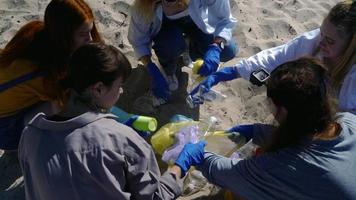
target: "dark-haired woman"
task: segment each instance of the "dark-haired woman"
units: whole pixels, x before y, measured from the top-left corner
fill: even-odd
[[[317,199],[330,200],[338,199],[349,200],[356,199],[356,178],[355,174],[356,164],[356,116],[348,112],[333,114],[330,107],[325,77],[326,72],[322,65],[312,59],[300,59],[295,61],[285,63],[277,67],[267,82],[267,94],[272,112],[279,123],[278,127],[272,132],[263,125],[254,125],[251,136],[254,142],[262,147],[266,153],[246,159],[232,159],[206,152],[204,156],[204,163],[199,168],[210,182],[227,189],[244,198],[257,200],[294,199],[313,200]]]
[[[185,162],[179,166],[175,165],[161,176],[152,147],[132,129],[125,125],[117,122],[117,117],[109,113],[110,109],[118,99],[122,91],[122,85],[131,72],[131,66],[126,57],[118,50],[112,46],[96,43],[83,45],[74,53],[70,63],[68,76],[61,82],[71,90],[71,96],[63,110],[54,116],[50,116],[40,113],[34,118],[24,130],[19,147],[19,158],[24,176],[26,199],[31,200],[46,200],[103,199],[108,200],[125,199],[175,199],[181,194],[182,188],[178,181],[190,166],[189,161]]]

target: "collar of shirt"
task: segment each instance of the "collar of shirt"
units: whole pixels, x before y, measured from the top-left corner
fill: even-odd
[[[29,123],[29,126],[33,126],[44,130],[59,131],[74,129],[85,126],[86,125],[93,122],[103,118],[108,118],[117,119],[116,115],[108,114],[91,112],[87,112],[83,114],[65,121],[52,121],[47,119],[45,114],[44,113],[40,113],[35,116]]]

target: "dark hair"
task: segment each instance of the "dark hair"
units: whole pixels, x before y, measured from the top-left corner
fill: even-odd
[[[70,88],[75,90],[76,92],[80,93],[84,92],[86,88],[93,84],[97,82],[101,82],[107,86],[110,87],[115,80],[119,77],[122,77],[124,82],[127,79],[131,72],[131,66],[128,60],[125,55],[113,46],[100,43],[91,43],[82,46],[75,51],[69,63],[69,68],[68,73],[65,79],[61,82],[64,89]]]
[[[307,138],[325,130],[327,126],[332,120],[332,110],[329,103],[327,79],[327,71],[321,63],[311,58],[302,58],[295,61],[285,63],[277,67],[271,74],[271,76],[267,82],[267,96],[271,98],[273,102],[277,107],[282,106],[288,111],[287,116],[276,131],[270,143],[265,149],[267,152],[276,151],[283,148],[299,144]]]

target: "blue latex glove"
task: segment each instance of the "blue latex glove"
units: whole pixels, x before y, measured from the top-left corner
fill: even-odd
[[[207,52],[206,52],[203,60],[205,61],[199,70],[198,73],[199,74],[202,76],[207,76],[215,72],[217,69],[219,65],[220,61],[220,55],[222,50],[216,45],[212,44],[208,46],[208,48]]]
[[[150,134],[150,132],[148,131],[140,131],[136,129],[133,127],[133,123],[136,121],[139,116],[138,115],[135,115],[131,116],[128,120],[123,123],[128,126],[129,126],[135,130],[141,137],[145,138],[149,136]]]
[[[239,77],[238,72],[236,67],[225,67],[220,70],[210,75],[192,90],[189,94],[190,95],[194,96],[199,90],[200,86],[204,86],[203,89],[204,87],[203,93],[204,93],[208,92],[211,88],[217,84],[222,81],[227,81],[232,80]]]
[[[237,132],[239,133],[246,138],[246,141],[248,141],[253,138],[254,134],[254,124],[249,124],[245,125],[238,125],[231,128],[226,132],[232,133],[230,132]]]
[[[186,173],[189,169],[191,166],[195,166],[199,165],[203,162],[204,158],[204,148],[206,145],[207,144],[206,141],[201,141],[199,142],[194,144],[190,143],[186,144],[185,145],[183,149],[175,162],[176,166],[177,164],[181,169],[182,173],[182,177],[184,177]]]
[[[170,92],[167,81],[162,74],[157,66],[152,62],[151,62],[147,65],[148,69],[148,70],[152,78],[152,88],[153,94],[157,97],[164,99],[166,101],[168,101],[169,100]]]

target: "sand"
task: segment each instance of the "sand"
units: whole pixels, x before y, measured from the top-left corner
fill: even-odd
[[[130,61],[135,68],[123,95],[117,104],[122,108],[131,113],[143,114],[157,117],[160,126],[165,125],[174,114],[182,114],[197,120],[214,116],[218,118],[218,124],[217,129],[224,130],[236,124],[240,124],[257,122],[268,123],[272,122],[273,118],[265,104],[265,88],[253,86],[248,82],[240,79],[220,84],[214,88],[227,96],[226,100],[206,103],[198,108],[190,109],[185,102],[185,97],[192,81],[189,81],[190,69],[184,67],[179,77],[180,87],[173,95],[173,100],[168,104],[155,109],[149,106],[140,107],[134,103],[137,98],[145,93],[149,86],[150,80],[144,67],[139,66],[133,55],[133,50],[127,40],[127,32],[130,14],[129,9],[133,0],[120,1],[116,0],[87,0],[93,9],[96,17],[99,30],[103,35],[106,42],[120,48],[128,57]],[[319,27],[328,10],[339,1],[335,0],[230,0],[233,15],[240,21],[232,36],[238,41],[240,52],[233,60],[223,64],[223,66],[230,66],[242,58],[248,57],[264,49],[282,44],[299,34]],[[28,21],[43,18],[44,9],[50,0],[1,0],[0,5],[0,48],[4,47],[18,29]],[[0,156],[0,199],[12,199],[17,200],[24,199],[22,180],[20,170],[16,162],[16,154]],[[201,180],[199,188],[186,197],[179,199],[201,199],[217,189]],[[223,147],[215,144],[231,145],[231,142],[224,140],[217,142],[207,147],[215,152],[224,152]],[[222,199],[216,196],[203,199]]]

